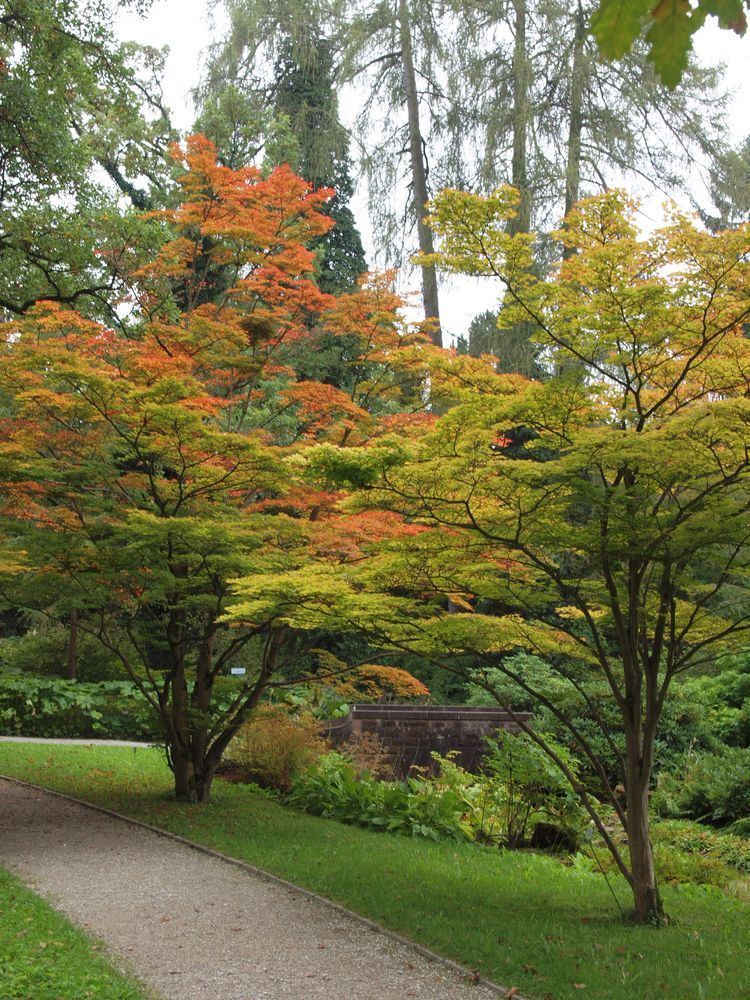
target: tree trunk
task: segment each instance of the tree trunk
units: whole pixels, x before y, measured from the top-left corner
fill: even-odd
[[[659,924],[664,922],[664,913],[655,875],[652,844],[650,838],[649,791],[652,768],[652,763],[643,752],[640,732],[626,732],[627,751],[626,768],[626,829],[632,876],[632,889],[634,901],[633,919],[638,923]]]
[[[530,116],[529,99],[530,67],[527,52],[526,0],[512,0],[515,14],[514,33],[514,48],[512,65],[514,100],[513,126],[512,184],[520,191],[520,198],[516,217],[510,221],[509,229],[512,234],[529,232],[531,227],[531,200],[528,182],[527,162],[528,127]]]
[[[175,788],[175,796],[178,802],[187,803],[209,803],[212,784],[215,773],[215,768],[206,767],[204,760],[195,760],[190,748],[186,753],[174,748],[170,748],[171,761]]]
[[[68,640],[67,644],[66,663],[66,678],[70,680],[75,680],[77,676],[78,656],[78,612],[74,609],[70,615]]]
[[[428,197],[425,160],[419,114],[419,103],[414,65],[409,13],[406,0],[399,0],[399,22],[402,64],[408,117],[410,158],[411,164],[413,204],[417,223],[420,254],[434,254],[434,244],[432,232],[426,222]],[[422,293],[425,318],[434,322],[431,337],[436,346],[443,346],[440,324],[437,278],[434,266],[421,265]]]
[[[581,143],[583,124],[583,98],[585,78],[584,63],[584,46],[586,35],[586,25],[584,13],[579,2],[576,17],[576,23],[571,74],[569,130],[567,148],[565,206],[564,213],[566,217],[580,196],[580,177]],[[574,251],[566,246],[564,253],[565,258],[570,257]]]

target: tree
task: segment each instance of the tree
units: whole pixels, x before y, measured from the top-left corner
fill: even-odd
[[[321,211],[331,192],[315,191],[284,166],[264,176],[253,166],[236,172],[216,164],[214,147],[202,137],[193,137],[181,153],[183,205],[159,214],[170,235],[154,260],[138,267],[131,280],[143,322],[125,338],[54,303],[37,308],[21,324],[6,324],[0,382],[9,413],[1,428],[0,489],[5,526],[4,596],[11,605],[35,608],[65,622],[76,611],[78,632],[92,633],[120,662],[162,721],[178,799],[206,801],[224,748],[269,686],[286,682],[278,675],[301,656],[293,634],[270,617],[239,629],[222,621],[233,577],[294,569],[314,575],[315,561],[344,560],[357,551],[363,536],[391,531],[399,519],[346,517],[337,506],[339,495],[322,489],[305,472],[305,449],[321,438],[353,446],[365,440],[372,418],[353,398],[326,384],[296,380],[292,362],[295,345],[310,336],[311,320],[337,305],[313,283],[314,253],[305,247],[332,224]],[[401,320],[382,311],[370,319],[367,301],[383,302],[385,288],[357,293],[338,303],[330,327],[348,336],[355,318],[393,346]],[[210,260],[234,276],[220,301],[206,302],[202,289],[214,269],[206,264],[206,237],[210,237]],[[233,662],[248,668],[228,703],[215,698],[214,685]]]
[[[289,611],[288,622],[311,628],[332,615],[486,687],[512,712],[505,693],[492,682],[492,667],[554,715],[598,778],[597,792],[624,828],[627,847],[619,847],[593,794],[535,728],[518,721],[566,774],[632,889],[635,919],[645,923],[664,919],[649,836],[649,794],[660,722],[675,679],[732,649],[746,649],[750,638],[750,450],[750,347],[742,329],[750,313],[750,233],[746,227],[712,236],[678,213],[648,239],[637,236],[635,205],[617,191],[586,200],[570,213],[560,239],[575,249],[550,278],[536,278],[531,267],[533,237],[506,231],[518,195],[506,189],[489,198],[447,191],[435,200],[432,220],[442,247],[433,262],[453,272],[493,276],[505,286],[505,323],[531,320],[559,375],[542,384],[496,373],[491,363],[452,357],[442,363],[454,371],[451,408],[370,475],[360,503],[404,516],[422,531],[406,543],[389,541],[365,565],[347,566],[319,581],[318,604]],[[593,745],[547,684],[540,688],[509,653],[525,649],[543,656],[561,683],[586,701],[592,719],[618,765],[621,788],[606,772]],[[273,603],[273,582],[243,581],[234,615]],[[622,746],[586,691],[596,681],[622,724]],[[520,446],[514,436],[519,426],[528,434]]]
[[[493,354],[497,360],[497,370],[508,374],[517,373],[530,378],[539,378],[544,373],[539,360],[540,349],[530,338],[529,324],[523,324],[513,329],[506,329],[498,324],[500,317],[498,311],[488,310],[473,317],[468,332],[468,343],[469,353],[476,358],[484,354]]]
[[[437,64],[441,61],[444,39],[438,11],[431,0],[399,0],[394,4],[370,1],[347,6],[342,33],[341,80],[356,81],[367,87],[367,96],[357,124],[364,153],[363,164],[368,178],[371,209],[391,262],[400,263],[398,250],[403,234],[416,231],[420,254],[429,255],[433,249],[432,235],[426,220],[430,189],[428,152],[434,129],[439,131],[441,114],[438,108],[442,90],[437,81]],[[433,267],[426,263],[420,265],[424,318],[431,321],[431,339],[438,347],[442,343],[437,278]],[[393,212],[393,193],[407,177],[408,203],[400,220]],[[403,160],[409,165],[403,170]]]
[[[339,120],[331,41],[311,32],[308,61],[296,54],[290,37],[284,40],[277,55],[275,70],[276,112],[287,117],[298,144],[298,155],[294,167],[316,187],[331,187],[335,192],[327,211],[336,224],[315,245],[323,251],[318,283],[322,290],[332,294],[351,292],[356,288],[357,279],[367,268],[360,235],[349,204],[354,192],[348,148],[348,136]]]
[[[716,17],[720,27],[744,36],[747,26],[747,10],[750,6],[749,0],[698,0],[694,5],[684,0],[662,0],[655,4],[650,0],[600,0],[591,27],[602,55],[609,59],[619,59],[629,51],[641,34],[644,27],[649,26],[645,36],[648,47],[648,56],[664,84],[674,89],[680,83],[688,63],[693,36],[705,23],[709,16]]]
[[[69,0],[7,0],[0,16],[0,172],[0,309],[18,316],[39,301],[56,301],[107,314],[119,293],[115,271],[109,266],[113,255],[132,245],[150,242],[142,224],[117,209],[117,196],[123,194],[140,210],[162,203],[171,184],[166,155],[172,131],[161,101],[159,81],[164,53],[114,43],[110,24],[119,3],[80,4]],[[103,183],[94,176],[97,167],[112,183]]]
[[[710,175],[710,186],[711,198],[715,211],[700,210],[700,215],[706,225],[713,231],[735,227],[750,220],[750,136],[736,149],[730,148],[723,150],[717,157]]]
[[[712,163],[725,137],[724,113],[727,97],[720,85],[718,72],[690,61],[680,90],[672,92],[659,81],[640,41],[615,64],[602,61],[588,31],[595,5],[592,0],[574,3],[519,0],[513,3],[461,4],[458,41],[449,58],[451,89],[461,113],[450,117],[446,142],[461,153],[438,184],[488,192],[509,181],[522,192],[518,213],[510,223],[520,231],[554,228],[580,197],[622,183],[623,176],[633,176],[671,194],[676,188],[689,189],[697,164]]]
[[[197,125],[216,141],[221,155],[232,168],[247,165],[263,150],[267,163],[287,162],[314,187],[332,188],[336,193],[327,210],[336,223],[315,245],[321,254],[320,287],[331,294],[352,291],[366,267],[361,238],[348,204],[353,194],[348,134],[339,120],[338,96],[334,78],[334,44],[320,29],[328,20],[324,3],[316,11],[302,10],[292,0],[285,4],[269,4],[264,0],[242,0],[225,4],[230,21],[227,34],[210,52],[205,81],[197,92],[202,110]]]

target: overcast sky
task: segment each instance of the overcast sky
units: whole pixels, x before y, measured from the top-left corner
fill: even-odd
[[[208,0],[155,0],[147,17],[143,18],[131,13],[121,15],[116,28],[122,39],[169,49],[163,86],[166,104],[172,110],[174,123],[180,130],[189,130],[194,114],[189,92],[199,78],[203,53],[216,27],[208,12]],[[750,33],[743,38],[709,25],[697,33],[696,50],[702,62],[714,65],[722,60],[726,65],[726,80],[735,95],[730,115],[731,143],[736,144],[750,132]],[[441,296],[441,315],[444,331],[452,337],[466,330],[472,316],[497,304],[498,290],[489,279],[475,281],[455,279],[446,285]],[[352,206],[365,243],[371,265],[377,265],[367,213],[364,192],[360,190],[355,196]],[[644,226],[649,229],[660,220],[662,198],[654,196],[644,202],[642,212]],[[355,114],[356,100],[343,100],[342,117],[347,118]],[[416,288],[417,278],[411,274],[407,287]]]

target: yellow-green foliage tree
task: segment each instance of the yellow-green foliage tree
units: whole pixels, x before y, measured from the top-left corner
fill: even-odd
[[[617,192],[585,201],[569,214],[561,236],[570,251],[550,278],[538,279],[531,265],[533,237],[507,234],[517,195],[509,188],[487,198],[449,191],[434,201],[432,222],[442,247],[433,262],[452,272],[493,277],[504,291],[503,321],[530,323],[554,377],[542,384],[497,374],[487,358],[466,369],[461,358],[444,357],[439,370],[461,376],[440,382],[453,401],[433,428],[402,443],[400,459],[373,476],[360,502],[404,516],[422,531],[407,541],[386,541],[377,557],[317,581],[322,598],[294,615],[295,624],[312,626],[332,615],[460,672],[468,662],[497,668],[555,713],[600,779],[607,808],[614,810],[627,836],[624,850],[611,836],[596,799],[558,758],[633,891],[635,917],[641,922],[663,919],[649,832],[649,793],[662,711],[676,677],[750,641],[747,544],[750,539],[750,352],[745,326],[750,314],[750,231],[746,228],[712,236],[678,213],[648,239],[638,236],[634,205]],[[555,699],[513,668],[508,652],[526,648],[546,656],[561,679],[583,698],[592,682],[606,689],[621,721],[624,745],[613,736],[591,700],[590,713],[619,761],[622,788],[608,778],[591,743]],[[244,581],[236,614],[264,605],[255,585]],[[554,757],[542,734],[531,736]]]

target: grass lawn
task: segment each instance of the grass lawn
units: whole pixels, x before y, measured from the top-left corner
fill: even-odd
[[[243,786],[217,782],[211,806],[180,806],[170,800],[171,776],[157,750],[0,744],[0,772],[57,789],[159,826],[249,862],[338,901],[510,987],[517,986],[527,997],[548,1000],[589,997],[599,1000],[631,1000],[750,997],[750,906],[711,890],[691,887],[665,888],[665,903],[674,925],[662,930],[624,925],[602,876],[566,868],[552,858],[447,842],[435,843],[376,833],[301,814],[256,795]],[[623,905],[627,907],[626,886],[613,883]]]
[[[145,1000],[148,994],[140,985],[117,972],[98,951],[100,947],[6,871],[0,868],[0,999],[8,1000],[82,1000],[89,997],[98,1000]]]

